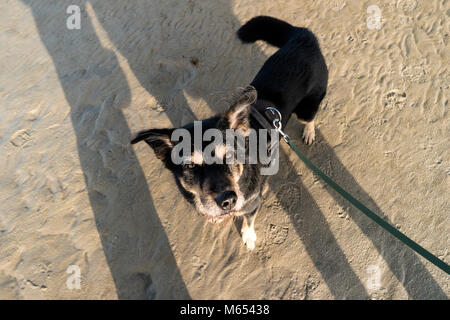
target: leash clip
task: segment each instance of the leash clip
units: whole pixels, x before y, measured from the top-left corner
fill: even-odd
[[[282,126],[281,122],[282,118],[281,114],[278,109],[277,109],[274,107],[267,107],[266,110],[269,110],[272,114],[278,116],[272,122],[272,124],[274,127],[279,133],[282,136],[286,143],[288,143],[290,139],[290,138],[287,134],[282,131]]]

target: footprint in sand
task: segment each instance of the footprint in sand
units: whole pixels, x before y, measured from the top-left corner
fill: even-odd
[[[332,10],[338,12],[342,10],[346,5],[346,1],[344,0],[333,0],[330,2],[330,6]]]
[[[400,110],[404,108],[406,104],[406,93],[397,89],[392,90],[386,94],[385,98],[384,107],[387,109],[391,109],[395,108],[396,109],[400,109]]]
[[[27,130],[29,129],[23,129],[18,131],[12,135],[10,141],[12,145],[19,148],[25,146],[32,138],[31,133]]]
[[[400,68],[400,72],[401,76],[405,78],[408,81],[412,83],[424,83],[428,80],[427,77],[429,67],[426,64],[425,60],[423,60],[415,64],[403,64]]]
[[[298,206],[298,202],[300,201],[301,195],[301,190],[299,186],[294,183],[287,183],[289,184],[285,184],[280,187],[277,193],[277,198],[285,211],[287,212],[291,212],[295,211]]]
[[[289,228],[273,224],[270,224],[267,229],[266,238],[266,243],[269,244],[274,244],[279,245],[285,242],[286,239],[288,235]]]
[[[194,255],[192,259],[192,265],[194,272],[192,278],[193,280],[201,277],[202,274],[206,267],[206,262],[196,255]]]
[[[178,91],[183,89],[190,83],[194,80],[197,74],[197,67],[199,63],[198,59],[194,58],[191,58],[190,61],[181,61],[163,60],[158,63],[158,70],[159,68],[158,77],[151,83],[158,83],[170,90]]]
[[[407,12],[413,11],[417,6],[417,1],[415,0],[398,0],[397,4],[397,8]]]

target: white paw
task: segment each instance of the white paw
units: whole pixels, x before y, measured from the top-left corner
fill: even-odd
[[[305,143],[305,144],[309,145],[312,144],[315,139],[315,133],[314,124],[307,123],[304,128],[303,132],[303,136],[302,136]]]
[[[253,250],[255,247],[256,238],[256,234],[253,228],[252,228],[247,227],[242,229],[242,239],[243,241],[246,245],[249,250]]]

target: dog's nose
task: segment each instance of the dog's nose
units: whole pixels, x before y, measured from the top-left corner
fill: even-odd
[[[225,191],[217,196],[216,201],[219,206],[224,210],[231,210],[233,209],[235,205],[237,200],[237,196],[235,192],[233,191]]]

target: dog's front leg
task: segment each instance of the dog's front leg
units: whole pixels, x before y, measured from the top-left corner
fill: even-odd
[[[257,209],[252,212],[244,215],[243,220],[243,222],[241,230],[242,239],[243,241],[246,245],[249,250],[253,250],[255,247],[256,238],[256,234],[254,228],[254,224],[258,209]]]

